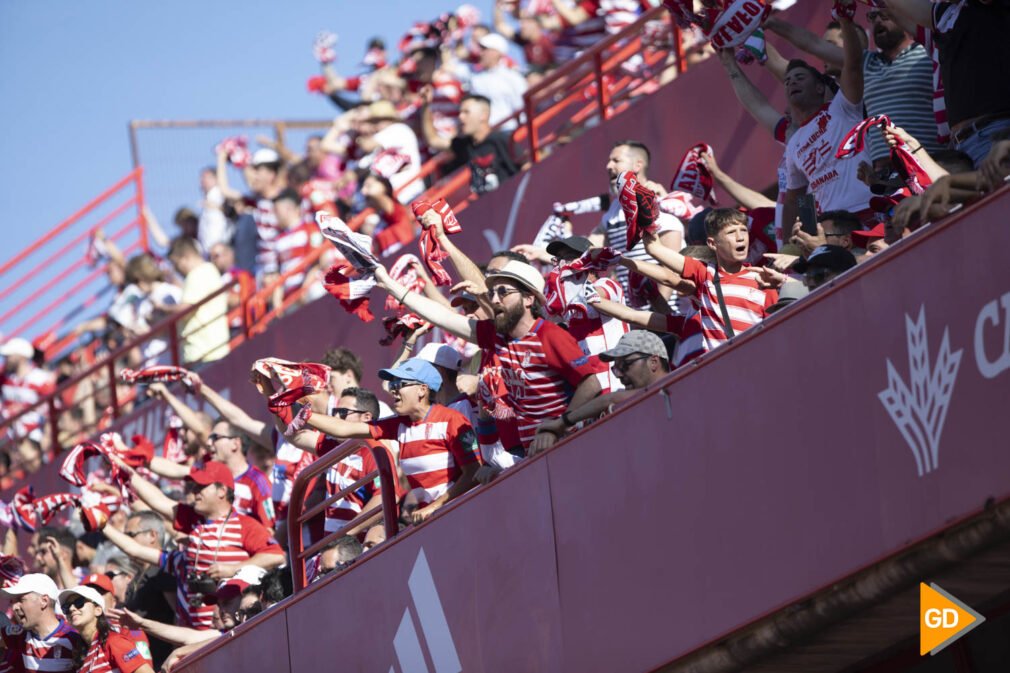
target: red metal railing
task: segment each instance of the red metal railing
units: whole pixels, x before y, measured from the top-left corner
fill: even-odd
[[[345,535],[344,531],[351,530],[381,512],[387,540],[393,537],[398,533],[398,515],[396,493],[396,471],[389,461],[387,452],[362,440],[348,440],[335,449],[313,462],[300,473],[293,486],[288,516],[289,553],[294,589],[297,593],[307,586],[306,562],[333,541]],[[304,543],[303,526],[320,516],[333,504],[376,478],[380,479],[381,505],[362,512],[345,524],[343,529],[326,535],[306,548]],[[378,467],[354,483],[306,510],[305,497],[314,490],[319,478],[339,462],[363,448],[369,448]]]
[[[103,278],[103,269],[89,270],[84,250],[90,237],[99,229],[126,254],[148,249],[147,231],[144,215],[143,170],[138,167],[28,247],[0,266],[0,300],[4,305],[0,318],[0,330],[9,336],[37,337],[49,335],[45,349],[50,355],[68,346],[69,341],[59,339],[56,334],[74,323],[108,291],[108,284]]]

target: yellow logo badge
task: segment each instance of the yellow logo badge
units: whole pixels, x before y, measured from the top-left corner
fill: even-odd
[[[935,584],[920,583],[920,654],[923,656],[927,654],[934,655],[985,621],[983,616]]]

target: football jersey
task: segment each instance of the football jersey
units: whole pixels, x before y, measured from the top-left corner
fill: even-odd
[[[583,353],[591,356],[595,356],[616,346],[622,335],[630,330],[630,326],[621,320],[600,314],[590,303],[583,311],[569,311],[563,318],[568,325],[568,331],[576,340]],[[621,304],[625,303],[623,290],[617,281],[609,278],[601,278],[593,283],[593,287],[602,298]],[[624,387],[609,367],[605,371],[597,374],[603,392],[613,392]]]
[[[33,366],[23,377],[12,374],[0,372],[0,418],[12,418],[50,394],[55,390],[55,378],[51,373]],[[20,417],[13,428],[14,438],[27,437],[39,443],[42,438],[42,426],[45,418],[42,412],[43,407],[39,407]]]
[[[16,624],[6,625],[0,634],[6,647],[0,655],[0,673],[19,673],[23,671],[36,671],[57,672],[74,670],[74,649],[84,645],[78,632],[63,619],[59,618],[57,627],[49,634],[43,637]]]
[[[326,508],[324,528],[327,533],[340,530],[350,521],[363,511],[364,506],[374,497],[381,494],[380,478],[376,476],[373,480],[363,485],[339,499]],[[326,474],[326,494],[328,498],[353,485],[367,475],[378,468],[370,448],[363,447],[331,467]],[[368,444],[386,452],[389,463],[392,467],[397,501],[404,494],[396,474],[396,461],[391,452],[385,444],[373,441]],[[320,434],[318,450],[320,456],[336,448],[343,441]]]
[[[542,421],[559,417],[564,413],[576,387],[589,375],[604,373],[607,367],[595,357],[585,355],[573,337],[562,328],[543,319],[537,319],[530,331],[523,338],[507,339],[496,332],[494,321],[489,319],[476,322],[477,343],[482,349],[494,351],[500,361],[501,373],[507,392],[507,403],[515,411],[522,447],[527,448],[532,443],[537,425]]]
[[[410,490],[408,494],[416,497],[419,503],[426,504],[438,498],[448,491],[461,474],[461,466],[480,462],[475,433],[469,421],[457,411],[435,404],[430,407],[424,418],[418,421],[412,421],[404,415],[370,422],[372,439],[392,439],[398,441],[400,449],[399,457],[401,469],[408,482]]]
[[[287,441],[275,428],[273,433],[275,444],[275,459],[271,478],[274,513],[277,518],[285,518],[289,504],[294,481],[301,471],[315,460],[315,456],[310,453],[296,447]]]
[[[235,479],[235,495],[234,504],[236,511],[252,518],[268,528],[273,528],[276,524],[272,499],[272,487],[266,475],[256,467],[250,465],[246,471]]]
[[[132,673],[145,664],[150,664],[135,643],[127,637],[113,631],[109,633],[105,644],[100,643],[98,636],[93,640],[80,669],[78,673]]]

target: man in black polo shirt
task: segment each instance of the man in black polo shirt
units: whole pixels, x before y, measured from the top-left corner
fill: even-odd
[[[469,164],[471,171],[471,190],[477,195],[497,189],[507,179],[518,172],[519,168],[512,156],[512,142],[509,132],[492,131],[489,123],[490,113],[490,100],[481,95],[468,95],[462,101],[459,113],[459,134],[450,140],[438,136],[433,126],[430,110],[426,107],[423,113],[423,129],[426,142],[434,150],[442,151],[449,150],[454,156],[444,169],[448,173],[465,164]]]

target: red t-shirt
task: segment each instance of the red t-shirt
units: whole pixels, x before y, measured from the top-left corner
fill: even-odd
[[[104,646],[96,636],[78,673],[133,673],[142,666],[148,663],[134,641],[116,632],[110,632]]]
[[[363,447],[330,468],[326,475],[326,494],[328,498],[351,486],[366,475],[376,470],[377,466],[371,448]],[[374,480],[347,494],[326,509],[324,528],[327,533],[337,531],[362,512],[364,507],[372,498],[381,495],[380,479],[377,475]],[[396,460],[386,445],[376,441],[369,441],[369,445],[380,449],[385,452],[389,463],[393,468],[394,485],[397,501],[405,494],[395,472]],[[318,455],[322,456],[341,444],[342,440],[337,439],[320,434],[320,439],[317,445]]]
[[[393,212],[389,213],[378,213],[380,220],[375,229],[373,236],[373,247],[376,254],[381,257],[389,256],[397,253],[406,245],[415,240],[418,234],[413,214],[405,206],[398,202],[394,202]]]
[[[373,439],[396,439],[400,446],[400,465],[413,495],[422,503],[431,502],[445,493],[461,475],[461,466],[481,462],[475,433],[469,421],[459,412],[437,404],[431,406],[425,417],[418,421],[412,421],[405,415],[371,422],[371,434]]]
[[[562,328],[541,318],[537,320],[528,334],[521,338],[507,340],[496,332],[493,319],[477,321],[476,333],[478,346],[484,349],[493,349],[501,363],[501,372],[508,394],[508,403],[515,411],[522,445],[525,449],[532,443],[537,425],[542,421],[561,416],[569,403],[576,387],[589,375],[606,373],[607,367],[594,356],[585,356],[574,338]]]
[[[265,474],[257,468],[250,465],[244,473],[235,479],[235,497],[234,504],[236,511],[254,519],[267,528],[274,528],[276,522],[272,500],[272,489],[269,481]]]

